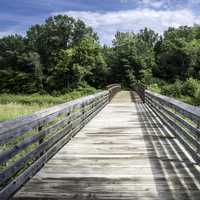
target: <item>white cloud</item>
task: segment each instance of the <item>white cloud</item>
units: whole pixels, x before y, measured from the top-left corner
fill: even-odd
[[[5,36],[13,34],[13,31],[0,31],[0,38]]]
[[[110,43],[116,31],[132,31],[137,32],[145,27],[148,27],[153,29],[157,32],[161,33],[165,30],[170,26],[177,27],[183,25],[192,25],[195,23],[200,23],[200,16],[196,16],[192,11],[188,9],[174,10],[162,10],[158,11],[151,9],[147,9],[139,9],[122,11],[112,12],[101,12],[69,11],[57,13],[53,13],[53,15],[60,14],[64,14],[75,17],[75,18],[79,18],[85,21],[89,25],[93,27],[95,31],[97,31],[99,35],[102,42],[105,43]]]
[[[164,5],[168,3],[168,1],[166,0],[142,0],[140,4],[143,6],[148,7],[156,8],[160,8],[164,6]]]
[[[15,28],[17,27],[12,27],[10,28],[9,29],[4,31],[0,31],[0,38],[4,37],[5,36],[17,34],[24,36],[25,36],[26,31],[24,29],[24,31],[20,29],[20,27]]]

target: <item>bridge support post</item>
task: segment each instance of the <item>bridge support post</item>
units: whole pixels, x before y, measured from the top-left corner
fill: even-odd
[[[199,156],[200,152],[200,145],[197,145],[196,148],[196,155],[198,163],[200,163],[200,154]],[[197,138],[197,142],[199,142],[200,140],[200,136],[198,133]],[[198,122],[197,125],[197,129],[200,129],[200,122]]]
[[[145,88],[140,86],[138,87],[136,87],[136,91],[140,97],[142,101],[142,103],[145,103]]]
[[[44,137],[41,137],[39,141],[38,140],[39,145],[43,143],[44,141]],[[43,126],[41,124],[38,128],[38,132],[42,131]],[[41,157],[44,153],[45,152],[41,152],[39,157]]]

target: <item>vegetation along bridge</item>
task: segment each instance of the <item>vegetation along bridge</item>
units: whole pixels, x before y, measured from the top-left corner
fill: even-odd
[[[108,199],[155,200],[164,200],[179,199],[183,200],[200,199],[200,171],[199,167],[200,153],[200,144],[199,140],[200,134],[199,126],[200,120],[200,111],[196,108],[169,98],[146,91],[138,90],[138,92],[120,91],[120,86],[115,84],[110,86],[107,91],[102,92],[41,111],[29,116],[19,118],[13,121],[0,123],[0,143],[1,147],[0,158],[1,167],[0,176],[0,199],[27,200],[38,199],[42,200],[83,199]]]

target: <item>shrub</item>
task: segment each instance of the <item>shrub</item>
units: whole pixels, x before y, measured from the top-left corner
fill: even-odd
[[[195,105],[198,105],[199,107],[200,103],[200,86],[195,92],[194,97],[194,101]]]
[[[150,85],[149,84],[148,89],[154,92],[159,93],[161,92],[161,88],[159,84],[155,83]]]
[[[177,97],[181,97],[182,94],[183,84],[180,80],[176,80],[174,84],[170,84],[162,86],[161,89],[161,94],[169,96]]]
[[[196,90],[197,91],[200,87],[200,82],[198,80],[191,78],[188,79],[184,82],[182,90],[182,94],[187,96],[194,97],[195,97]]]
[[[163,80],[159,78],[155,77],[151,77],[149,81],[150,84],[148,85],[151,85],[156,84],[160,86],[165,85],[166,85],[166,82]]]

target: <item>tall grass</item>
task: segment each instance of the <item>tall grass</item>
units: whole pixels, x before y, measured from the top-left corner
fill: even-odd
[[[71,100],[79,98],[83,96],[89,95],[95,93],[95,88],[90,87],[86,87],[84,88],[80,88],[58,96],[44,95],[37,94],[29,95],[22,95],[4,94],[0,94],[0,121],[10,120],[20,116],[30,114],[36,111],[58,104],[70,101]]]
[[[51,106],[51,104],[43,104],[41,105],[34,103],[27,105],[28,104],[23,104],[12,102],[14,103],[0,104],[0,122],[2,121],[14,119],[19,116],[30,114],[36,111],[38,111],[44,108]]]

